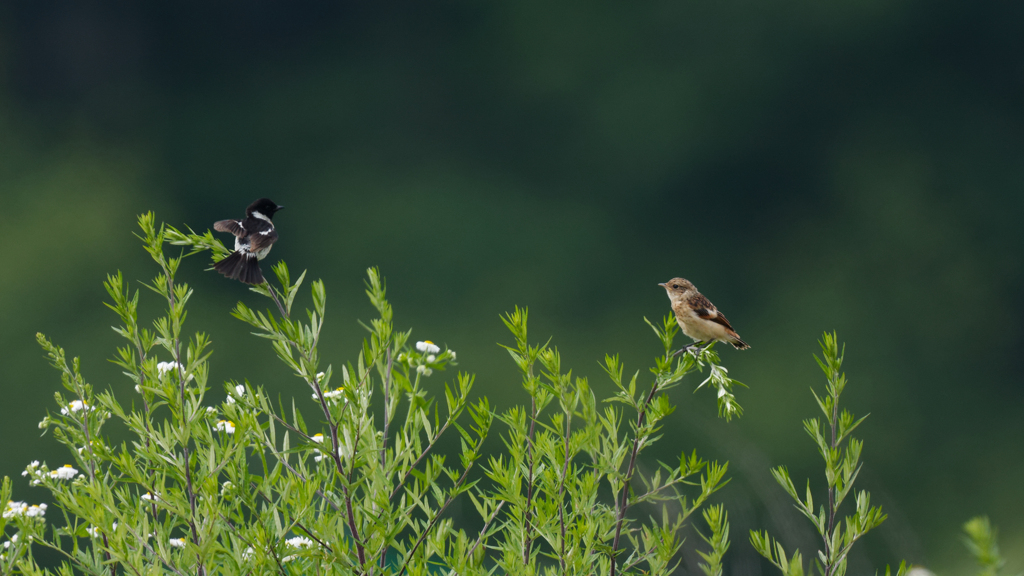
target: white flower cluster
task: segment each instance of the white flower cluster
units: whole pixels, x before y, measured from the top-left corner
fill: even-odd
[[[325,400],[335,403],[342,399],[346,404],[348,401],[348,399],[344,397],[344,387],[339,387],[333,390],[323,392],[323,396]],[[319,399],[315,393],[311,395],[311,396],[314,401],[319,401]]]
[[[158,495],[159,494],[155,495],[150,492],[147,492],[140,497],[144,501],[154,501],[158,500]]]
[[[16,544],[18,540],[19,536],[19,534],[13,534],[8,542],[4,542],[3,547],[5,549],[9,549],[12,544]]]
[[[214,427],[215,431],[224,432],[228,434],[234,434],[235,430],[235,424],[231,421],[223,420],[219,420]]]
[[[23,477],[27,476],[31,478],[30,485],[34,486],[41,484],[41,480],[39,478],[43,472],[40,468],[40,462],[36,460],[31,462],[21,474]]]
[[[43,517],[47,508],[47,504],[43,503],[36,505],[28,505],[24,502],[12,501],[8,501],[2,516],[5,519],[17,517]]]
[[[185,538],[173,538],[169,540],[169,544],[173,547],[178,548],[184,548],[186,543]]]
[[[87,412],[94,409],[94,407],[80,400],[74,400],[66,407],[61,409],[61,414],[66,415],[83,410]]]
[[[434,368],[430,367],[439,361],[454,361],[456,358],[456,353],[451,350],[447,350],[441,354],[441,348],[429,340],[415,342],[415,348],[424,356],[418,356],[414,354],[399,354],[398,361],[408,363],[411,367],[415,365],[415,369],[418,374],[425,376],[431,376]]]
[[[158,374],[161,379],[169,372],[173,370],[176,371],[182,366],[179,363],[172,361],[170,362],[159,362],[157,365]]]

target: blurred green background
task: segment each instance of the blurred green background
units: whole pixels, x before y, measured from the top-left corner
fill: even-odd
[[[673,391],[680,406],[655,456],[670,460],[686,447],[731,463],[734,481],[721,492],[734,524],[728,574],[771,574],[745,540],[748,527],[768,528],[811,556],[816,539],[769,475],[769,465],[788,464],[796,479],[823,483],[817,453],[799,421],[817,413],[808,388],[824,382],[811,356],[822,331],[835,329],[847,344],[848,408],[871,415],[859,434],[866,442],[861,483],[891,515],[852,561],[858,574],[904,557],[944,574],[967,573],[958,525],[974,514],[988,514],[999,527],[1012,570],[1024,567],[1024,427],[1021,410],[1024,165],[1024,3],[1004,1],[585,2],[200,3],[20,2],[0,4],[0,208],[5,240],[0,256],[1,474],[15,477],[34,458],[59,466],[68,456],[37,428],[60,385],[32,338],[40,330],[82,359],[88,381],[132,400],[131,385],[108,360],[118,342],[100,281],[111,271],[144,281],[156,274],[133,235],[136,214],[154,209],[159,220],[203,230],[264,195],[288,207],[276,219],[281,238],[270,257],[326,280],[330,307],[323,355],[336,363],[354,356],[371,310],[361,290],[365,267],[377,264],[387,278],[398,325],[457,350],[461,369],[478,373],[477,388],[502,408],[525,401],[512,364],[495,342],[511,342],[497,316],[515,305],[529,305],[535,341],[553,335],[568,364],[606,392],[597,359],[621,351],[629,370],[647,368],[659,345],[642,320],[666,314],[669,301],[657,283],[678,275],[689,278],[727,314],[752,349],[742,353],[719,347],[731,375],[751,386],[738,394],[747,412],[737,423],[717,421],[712,395]],[[197,256],[179,274],[197,289],[187,327],[212,334],[212,384],[244,378],[301,399],[304,389],[228,311],[237,299],[264,306],[257,296],[215,274]],[[38,502],[46,494],[16,481],[16,498]],[[158,310],[155,295],[145,293],[144,313]]]

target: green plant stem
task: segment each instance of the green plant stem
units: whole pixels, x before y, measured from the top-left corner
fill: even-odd
[[[829,486],[828,493],[829,518],[827,531],[824,537],[825,543],[826,555],[830,560],[835,552],[832,548],[832,535],[835,528],[835,520],[837,508],[835,500],[836,494],[836,489],[834,484]],[[838,393],[832,394],[833,404],[832,417],[830,422],[831,434],[831,440],[830,445],[833,451],[837,446],[837,433],[836,426],[838,421],[839,411]],[[834,576],[835,565],[830,563],[826,567],[824,576]]]
[[[564,458],[558,495],[560,532],[561,536],[559,561],[563,574],[566,570],[565,559],[565,545],[566,533],[564,507],[564,491],[570,456],[570,440],[571,428],[572,408],[566,412],[566,418],[564,436]]]
[[[414,545],[406,556],[406,559],[397,575],[402,576],[405,572],[407,568],[409,560],[413,557],[416,551],[426,537],[439,520],[448,507],[454,499],[454,496],[465,481],[474,464],[470,463],[451,490],[448,497],[445,502],[423,532],[419,537]]]
[[[617,502],[618,510],[615,533],[613,539],[610,572],[610,576],[615,576],[617,564],[616,554],[618,550],[622,527],[628,506],[628,497],[630,481],[634,470],[637,456],[639,451],[640,431],[643,425],[649,405],[657,391],[660,381],[656,379],[648,396],[639,412],[636,429],[638,434],[634,438],[629,462],[623,482],[622,493]]]

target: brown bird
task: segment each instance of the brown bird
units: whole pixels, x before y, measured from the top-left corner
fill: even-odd
[[[691,282],[682,278],[675,278],[665,283],[658,283],[666,290],[678,323],[684,334],[696,341],[686,346],[675,354],[681,353],[693,346],[703,343],[705,348],[715,341],[727,342],[737,349],[742,350],[750,348],[733,329],[729,322],[706,297],[701,294]]]

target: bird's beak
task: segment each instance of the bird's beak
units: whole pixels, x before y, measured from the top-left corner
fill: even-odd
[[[666,287],[666,283],[658,283],[658,285],[662,287]]]
[[[277,205],[279,206],[276,206],[275,210],[280,210],[286,208],[283,206]]]

